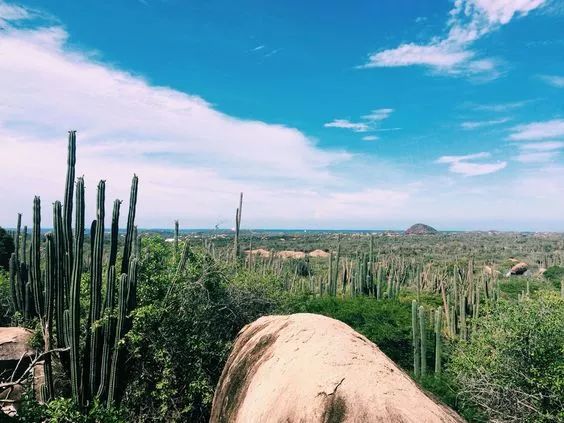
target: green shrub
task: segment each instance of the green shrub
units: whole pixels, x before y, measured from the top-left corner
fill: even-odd
[[[36,401],[32,390],[28,390],[22,399],[22,403],[18,411],[18,416],[16,421],[24,423],[38,423],[42,422],[57,423],[124,423],[127,421],[123,413],[120,409],[113,407],[107,407],[96,402],[91,406],[86,414],[69,398],[57,398],[51,401],[47,404],[41,404]]]
[[[9,270],[9,262],[11,255],[14,251],[15,246],[14,245],[14,241],[13,236],[8,233],[4,228],[0,227],[0,269]]]
[[[163,263],[172,262],[172,248],[154,239],[143,245],[145,252],[139,276],[139,306],[133,314],[133,327],[126,339],[133,357],[130,364],[133,368],[122,405],[127,410],[130,420],[141,421],[180,421],[201,422],[208,421],[214,391],[233,342],[239,330],[246,324],[265,314],[272,313],[282,302],[282,284],[266,277],[241,271],[234,275],[231,270],[216,263],[202,252],[190,251],[186,271],[176,277],[174,272],[156,269]]]
[[[542,293],[536,297],[526,298],[519,302],[500,301],[486,310],[477,323],[478,330],[469,342],[461,342],[453,353],[449,369],[460,391],[461,399],[478,407],[493,421],[528,421],[535,422],[562,421],[564,417],[564,300],[554,293]]]
[[[5,326],[9,325],[12,317],[11,308],[11,297],[12,299],[10,288],[9,276],[7,272],[0,268],[0,326]]]
[[[548,268],[543,274],[544,278],[553,284],[555,288],[560,289],[561,285],[564,281],[564,266],[552,266]]]

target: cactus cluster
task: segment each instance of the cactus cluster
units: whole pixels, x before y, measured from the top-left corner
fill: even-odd
[[[118,401],[123,387],[123,339],[131,324],[130,313],[136,306],[138,251],[137,231],[134,225],[137,198],[138,180],[135,175],[132,182],[126,233],[120,267],[117,271],[119,230],[120,200],[114,200],[108,257],[104,266],[105,216],[105,180],[98,183],[96,218],[92,223],[90,232],[89,299],[86,321],[81,321],[81,284],[83,279],[85,222],[84,207],[84,181],[82,177],[75,179],[76,147],[76,131],[69,131],[67,171],[64,203],[57,201],[53,204],[53,231],[46,234],[43,241],[41,234],[41,205],[39,197],[35,197],[33,205],[33,224],[30,249],[26,252],[27,228],[21,233],[21,214],[19,214],[15,238],[17,247],[10,260],[10,275],[13,308],[22,314],[26,321],[37,318],[42,326],[45,350],[50,351],[55,345],[60,351],[58,357],[64,372],[70,380],[70,393],[77,404],[87,407],[94,399],[110,404]],[[42,398],[47,401],[63,391],[55,394],[51,355],[47,355],[45,363],[45,386],[41,388]],[[75,215],[74,234],[72,230],[73,208]],[[116,290],[116,281],[119,277],[119,288]]]
[[[423,306],[419,306],[417,300],[412,300],[412,320],[411,324],[412,328],[413,364],[413,371],[416,378],[426,377],[428,369],[427,366],[428,341],[430,337],[429,327],[433,329],[435,341],[434,346],[434,372],[436,376],[441,375],[442,351],[442,309],[439,307],[429,312],[429,320]]]

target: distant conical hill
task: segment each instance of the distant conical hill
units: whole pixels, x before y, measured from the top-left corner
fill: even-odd
[[[434,228],[425,224],[419,223],[413,225],[405,231],[405,234],[410,235],[410,234],[419,235],[437,234],[439,232]]]

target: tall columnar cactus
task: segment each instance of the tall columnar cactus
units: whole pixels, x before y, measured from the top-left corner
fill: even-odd
[[[176,220],[174,222],[174,243],[175,259],[178,260],[179,237],[179,222],[180,221]]]
[[[41,230],[40,226],[41,218],[41,211],[40,198],[36,196],[33,203],[33,224],[31,245],[30,258],[30,280],[34,301],[35,310],[42,321],[44,313],[43,307],[44,307],[43,289],[41,275],[41,253],[40,249],[41,245]]]
[[[88,334],[87,338],[90,342],[89,366],[88,373],[89,383],[88,388],[91,393],[97,392],[100,365],[101,351],[101,341],[102,329],[100,325],[94,324],[100,320],[102,307],[102,294],[104,235],[105,203],[105,181],[100,181],[98,185],[97,196],[97,210],[95,224],[95,233],[91,235],[91,244],[92,250],[90,276],[90,305],[88,325],[92,329]]]
[[[84,247],[84,179],[79,177],[74,186],[76,154],[76,133],[70,130],[69,135],[67,179],[64,204],[57,201],[53,204],[53,232],[46,235],[42,244],[40,223],[41,214],[39,197],[34,198],[32,238],[29,252],[30,264],[29,280],[26,259],[26,229],[24,229],[23,247],[20,252],[20,234],[21,216],[18,217],[18,227],[16,236],[18,248],[10,259],[10,278],[14,308],[23,312],[26,319],[37,316],[42,324],[45,349],[50,350],[55,339],[57,348],[68,347],[59,356],[62,367],[70,378],[70,385],[73,399],[82,406],[88,406],[95,398],[110,403],[118,400],[122,388],[119,383],[125,381],[123,361],[123,338],[131,326],[130,313],[136,305],[138,240],[135,220],[138,180],[134,175],[132,183],[124,250],[122,256],[120,281],[124,284],[116,295],[115,284],[117,269],[120,200],[115,200],[113,209],[108,262],[104,273],[104,254],[105,182],[101,181],[98,186],[96,219],[92,225],[90,244],[91,250],[89,297],[87,319],[81,322],[81,285],[83,273]],[[49,354],[45,364],[45,384],[41,389],[43,398],[47,400],[55,396],[51,365],[51,357]],[[75,230],[72,234],[72,214],[74,210],[75,216]],[[102,296],[104,281],[106,296],[102,305]],[[118,295],[117,318],[115,299]]]
[[[420,305],[419,310],[419,315],[420,337],[420,342],[421,346],[420,350],[421,364],[421,377],[425,377],[427,368],[427,363],[426,350],[427,352],[426,343],[426,321],[424,307]]]
[[[45,274],[45,305],[44,338],[45,351],[51,350],[52,338],[52,332],[54,317],[55,288],[56,268],[55,262],[56,256],[55,245],[53,235],[50,233],[46,235]],[[52,358],[49,353],[45,359],[44,369],[45,379],[45,393],[44,395],[45,401],[52,399],[54,396],[53,373],[52,368]]]
[[[441,372],[442,347],[441,333],[442,325],[441,316],[442,318],[442,311],[441,307],[438,307],[435,312],[435,325],[434,329],[435,333],[435,366],[434,370],[436,376],[439,376]]]
[[[79,404],[82,404],[82,397],[80,389],[80,349],[79,351],[81,327],[80,326],[80,288],[82,272],[83,260],[84,226],[84,179],[79,177],[76,186],[76,202],[75,233],[73,249],[73,263],[69,296],[69,308],[66,317],[67,345],[70,349],[70,364],[71,386],[73,397]]]
[[[239,202],[239,206],[236,211],[235,222],[235,226],[234,249],[234,260],[238,261],[240,257],[240,230],[242,210],[243,197],[243,193],[241,191]]]
[[[417,379],[420,375],[420,366],[421,360],[420,358],[421,354],[419,338],[420,330],[418,322],[418,306],[416,300],[412,300],[412,334],[413,356],[413,362],[414,374]]]

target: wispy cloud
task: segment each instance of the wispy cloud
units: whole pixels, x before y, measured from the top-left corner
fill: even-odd
[[[371,128],[368,124],[360,122],[352,122],[348,120],[344,119],[336,119],[332,121],[324,124],[324,127],[333,128],[351,129],[355,132],[366,132]]]
[[[370,114],[362,116],[362,118],[368,121],[374,122],[375,121],[379,121],[387,119],[392,113],[395,109],[387,108],[380,108],[382,109],[377,109],[373,110]]]
[[[517,155],[514,159],[522,163],[544,163],[549,162],[553,160],[558,157],[559,153],[556,151],[551,151],[547,152],[523,152]]]
[[[448,31],[445,37],[436,37],[426,44],[406,43],[394,48],[377,52],[370,55],[367,63],[361,66],[365,68],[382,67],[394,67],[418,65],[427,67],[444,74],[457,75],[477,75],[495,78],[498,74],[495,59],[481,57],[476,51],[472,50],[472,45],[485,35],[508,23],[516,16],[523,16],[545,4],[548,0],[521,0],[517,1],[499,0],[455,0],[453,8],[450,12],[447,24]]]
[[[369,135],[362,137],[362,140],[367,141],[375,141],[379,139],[377,136],[373,135]]]
[[[497,119],[481,121],[470,121],[462,122],[461,125],[462,128],[468,130],[477,129],[479,128],[493,126],[501,124],[508,122],[511,118],[500,118],[502,119]]]
[[[454,156],[443,156],[436,160],[436,163],[445,164],[449,164],[449,171],[466,176],[478,176],[493,173],[504,169],[507,165],[507,161],[500,161],[493,163],[477,163],[473,161],[488,158],[492,155],[486,152],[481,152],[473,154]]]
[[[522,125],[518,125],[512,128],[512,133],[509,137],[510,140],[519,141],[525,141],[544,140],[552,138],[564,137],[564,119],[552,119],[554,120],[535,122]]]
[[[324,127],[335,128],[349,129],[355,132],[365,132],[379,130],[377,125],[382,121],[388,118],[395,110],[391,108],[381,108],[372,110],[370,113],[361,117],[362,121],[360,122],[353,122],[347,119],[336,119],[330,122],[324,124]]]
[[[564,76],[552,75],[541,75],[540,77],[543,81],[552,86],[559,88],[564,88]]]
[[[517,144],[520,152],[514,159],[523,163],[544,163],[552,161],[556,159],[560,156],[560,150],[564,149],[564,142],[560,141],[546,141],[542,142],[536,142],[521,144]]]
[[[521,150],[549,151],[558,150],[564,148],[564,142],[560,141],[546,141],[544,142],[536,142],[532,143],[520,144],[519,146]]]
[[[518,101],[516,102],[501,103],[493,104],[479,104],[471,106],[473,109],[479,111],[498,112],[498,113],[502,112],[506,112],[512,110],[520,108],[526,105],[530,101]]]

